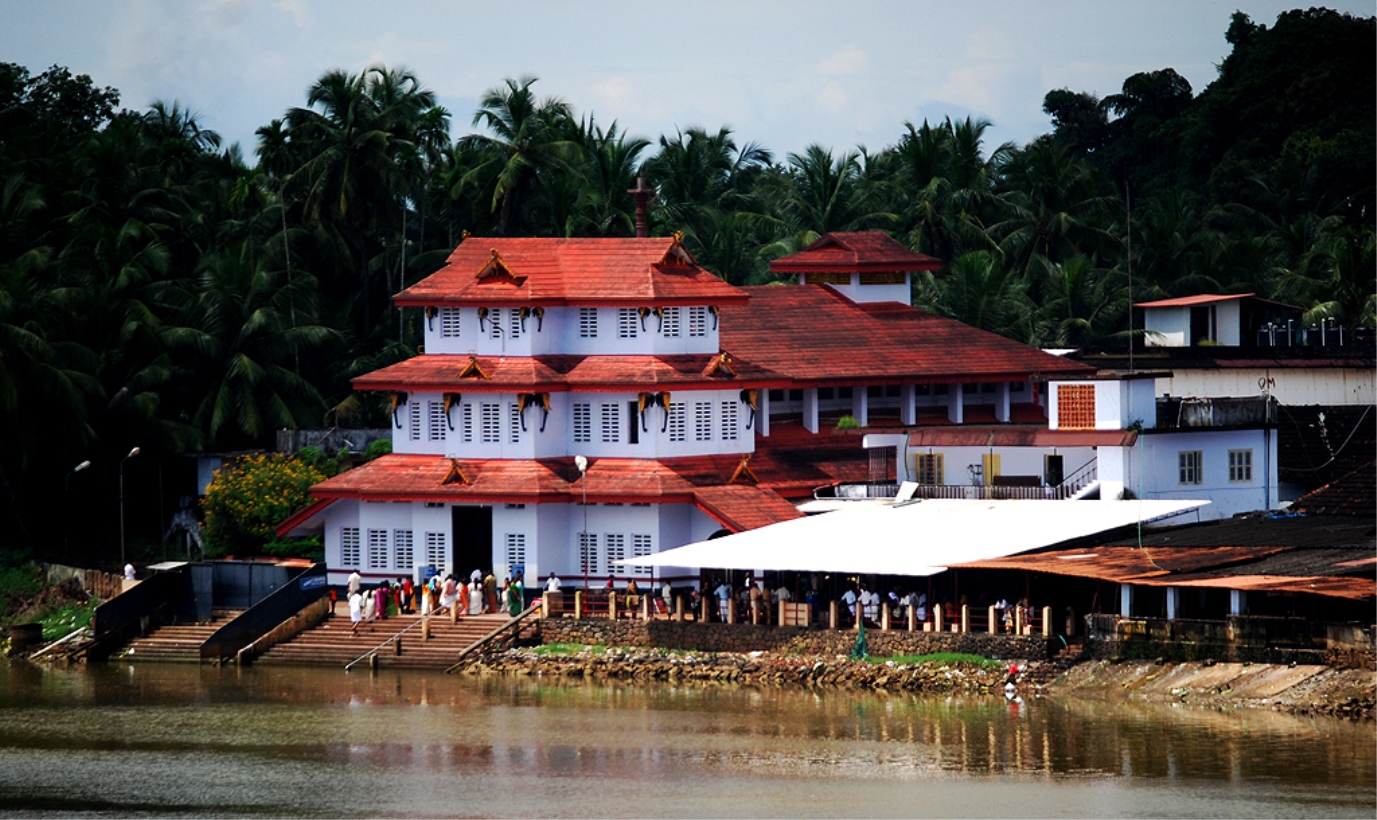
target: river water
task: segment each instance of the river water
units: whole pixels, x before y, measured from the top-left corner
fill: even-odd
[[[1377,732],[1373,725],[1241,709],[1230,713],[1088,700],[919,697],[751,688],[551,682],[526,678],[468,678],[433,674],[257,667],[242,670],[145,663],[54,670],[0,661],[0,816],[415,816],[760,817],[781,816],[970,817],[1371,817],[1377,814]]]

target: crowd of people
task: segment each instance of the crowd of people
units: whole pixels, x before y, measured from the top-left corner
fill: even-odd
[[[395,583],[385,579],[370,589],[365,589],[361,573],[356,570],[349,576],[346,589],[353,634],[358,634],[360,626],[400,614],[449,615],[456,617],[503,613],[515,618],[525,607],[525,592],[522,574],[518,572],[515,577],[504,579],[500,588],[493,574],[474,569],[467,579],[456,579],[453,574],[435,575],[417,586],[409,577],[398,578]]]

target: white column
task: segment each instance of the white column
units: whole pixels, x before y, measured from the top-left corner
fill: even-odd
[[[955,424],[962,424],[964,416],[964,401],[963,392],[964,386],[961,382],[949,385],[948,404],[948,416],[950,421]]]
[[[1010,421],[1010,395],[1008,382],[1000,382],[997,386],[995,409],[995,413],[997,421],[1006,423]]]
[[[1229,614],[1240,616],[1246,614],[1246,591],[1242,590],[1230,590]]]
[[[1119,584],[1120,598],[1120,616],[1125,617],[1130,617],[1132,613],[1132,609],[1131,605],[1132,601],[1132,586],[1128,584]]]
[[[868,426],[868,388],[864,386],[853,387],[852,404],[852,414],[860,426],[864,427]]]
[[[763,388],[758,391],[757,406],[757,431],[760,437],[768,437],[770,433],[770,407],[769,390]]]
[[[819,430],[818,388],[805,388],[803,392],[803,425],[809,432],[817,434]]]
[[[900,419],[902,424],[907,425],[916,425],[916,389],[914,385],[910,384],[901,385]]]
[[[1178,616],[1180,593],[1180,587],[1168,586],[1166,589],[1166,616],[1168,620],[1175,620]]]

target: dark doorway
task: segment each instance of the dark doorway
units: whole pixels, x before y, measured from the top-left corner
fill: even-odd
[[[462,506],[456,505],[452,507],[453,558],[454,575],[466,578],[473,569],[478,569],[486,573],[492,570],[492,508],[488,506]]]

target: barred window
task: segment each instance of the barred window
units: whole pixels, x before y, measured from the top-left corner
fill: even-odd
[[[500,415],[501,405],[496,403],[482,403],[480,407],[480,420],[481,442],[486,443],[499,443],[501,431]]]
[[[1203,479],[1203,456],[1202,451],[1182,451],[1178,453],[1179,483],[1184,484],[1201,484]]]
[[[591,442],[591,403],[574,403],[573,408],[573,440],[577,443],[586,443]]]
[[[620,416],[620,403],[603,403],[600,408],[600,418],[601,424],[600,437],[601,443],[619,443],[621,423]]]
[[[506,563],[509,568],[516,565],[524,565],[526,561],[526,535],[522,533],[505,533],[505,555]]]
[[[413,531],[409,530],[398,529],[393,532],[396,567],[409,570],[414,566],[414,558]]]
[[[356,568],[360,567],[361,556],[360,551],[360,527],[342,527],[340,531],[340,542],[341,546],[340,559],[341,566],[347,568]]]
[[[427,405],[428,417],[428,439],[432,441],[442,441],[446,439],[447,420],[443,401],[428,401]]]
[[[444,566],[447,542],[446,533],[440,532],[426,532],[425,537],[425,546],[426,552],[425,559],[427,564],[440,568]]]
[[[388,531],[381,529],[369,529],[367,533],[367,556],[369,569],[383,569],[388,568]]]
[[[667,307],[662,309],[663,314],[662,335],[667,338],[678,338],[681,334],[681,309],[678,307]]]
[[[617,571],[618,566],[615,562],[627,558],[626,549],[626,540],[624,535],[619,533],[609,533],[604,535],[605,552],[608,572]]]
[[[620,308],[618,311],[618,337],[624,339],[632,339],[637,338],[639,317],[637,309],[633,308]]]
[[[712,418],[710,402],[694,402],[695,428],[695,441],[712,441]]]
[[[1253,478],[1252,461],[1252,449],[1245,450],[1228,450],[1229,481],[1234,482],[1251,482]]]
[[[579,308],[579,336],[582,338],[596,338],[598,334],[597,308]]]
[[[440,308],[441,338],[459,338],[461,334],[461,311],[457,308]]]
[[[410,420],[409,439],[413,441],[418,441],[421,439],[422,421],[422,410],[421,403],[413,400],[410,404],[409,412]]]
[[[722,441],[736,441],[738,437],[738,407],[736,401],[723,401],[721,406]]]
[[[595,575],[601,574],[601,567],[599,559],[598,540],[595,533],[578,532],[580,564],[580,570],[585,573]]]
[[[509,309],[509,337],[513,339],[520,338],[522,330],[521,315],[521,310],[516,308]]]
[[[653,542],[651,534],[632,534],[632,558],[639,558],[651,555],[653,551],[652,546]],[[648,577],[653,574],[653,567],[641,565],[633,565],[630,571],[631,576]]]
[[[918,454],[914,456],[914,475],[917,483],[927,485],[940,485],[945,483],[944,462],[944,455],[936,452],[927,454]]]
[[[510,428],[510,432],[509,437],[510,443],[516,444],[520,443],[521,437],[521,413],[519,403],[515,402],[509,404]]]
[[[708,333],[707,317],[708,313],[706,306],[696,306],[688,308],[689,337],[706,337]]]
[[[461,407],[461,425],[462,441],[466,443],[473,443],[473,416],[471,403],[464,403]]]
[[[686,442],[686,402],[671,402],[668,423],[668,430],[671,442]]]

